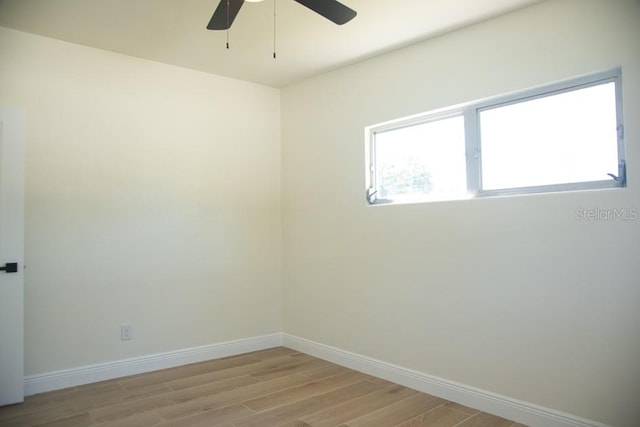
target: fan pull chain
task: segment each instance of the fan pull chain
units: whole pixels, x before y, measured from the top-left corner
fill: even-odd
[[[276,4],[277,0],[273,0],[273,58],[276,59]]]
[[[227,22],[226,41],[226,48],[229,49],[229,43],[230,23],[230,0],[227,0],[227,5],[226,14]]]

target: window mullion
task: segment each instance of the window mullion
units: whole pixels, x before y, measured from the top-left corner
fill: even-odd
[[[467,179],[467,188],[469,195],[476,197],[480,191],[480,150],[478,124],[478,120],[476,108],[471,107],[464,110],[465,134],[466,157]]]

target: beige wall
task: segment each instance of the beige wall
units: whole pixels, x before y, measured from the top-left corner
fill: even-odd
[[[640,262],[640,221],[578,221],[576,209],[640,208],[640,4],[634,0],[553,0],[283,89],[283,246],[284,330],[292,334],[433,375],[616,426],[633,426],[640,417]],[[629,187],[625,189],[404,205],[368,207],[365,202],[364,127],[392,119],[617,67],[622,65]]]
[[[0,28],[0,104],[26,106],[28,119],[26,178],[26,249],[25,260],[26,375],[34,374],[273,333],[281,330],[280,244],[280,95],[278,90],[30,35]],[[133,324],[134,341],[120,342],[120,324]]]
[[[636,0],[550,0],[538,5],[283,89],[278,90],[163,65],[0,28],[0,103],[28,108],[26,255],[26,375],[30,375],[282,331],[469,385],[618,426],[632,426],[640,416],[636,398],[640,393],[640,221],[585,222],[576,220],[576,208],[640,208],[640,143],[640,54],[640,8]],[[394,206],[367,207],[364,200],[364,127],[382,121],[615,67],[623,66],[629,189]],[[119,325],[133,323],[134,341],[119,341]]]

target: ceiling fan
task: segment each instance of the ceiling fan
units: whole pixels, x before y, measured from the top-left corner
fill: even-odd
[[[339,25],[345,24],[356,16],[356,12],[338,1],[334,0],[293,0],[298,3],[312,10],[322,16]],[[207,27],[210,30],[228,30],[236,17],[245,0],[223,0],[220,1]],[[250,2],[258,2],[263,0],[246,0]]]

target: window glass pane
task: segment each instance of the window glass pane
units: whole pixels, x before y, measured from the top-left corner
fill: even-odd
[[[481,146],[482,189],[489,190],[608,180],[608,173],[618,174],[617,132],[616,127],[616,103],[615,82],[599,85],[500,107],[479,111]]]
[[[375,180],[378,199],[388,199],[396,201],[410,201],[418,199],[440,199],[459,198],[466,194],[466,175],[464,121],[462,116],[450,118],[407,126],[381,132],[375,133]]]

